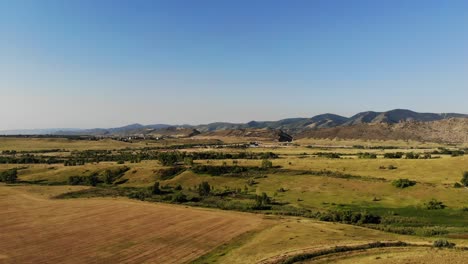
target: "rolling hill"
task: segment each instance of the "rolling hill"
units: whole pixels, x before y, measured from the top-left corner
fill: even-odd
[[[245,123],[239,123],[217,122],[199,125],[177,125],[159,124],[149,125],[133,124],[121,127],[112,128],[44,130],[13,130],[0,132],[0,134],[43,134],[66,135],[115,136],[145,135],[173,137],[191,137],[201,133],[212,136],[219,134],[214,132],[223,131],[231,136],[247,137],[252,134],[270,134],[267,138],[278,138],[272,134],[278,135],[282,134],[295,136],[295,138],[306,137],[335,138],[333,137],[373,139],[408,139],[450,141],[466,141],[465,136],[468,130],[465,126],[468,115],[455,113],[421,113],[403,109],[396,109],[384,112],[369,111],[358,113],[350,117],[346,117],[329,113],[318,115],[308,118],[291,118],[274,121],[252,121]]]

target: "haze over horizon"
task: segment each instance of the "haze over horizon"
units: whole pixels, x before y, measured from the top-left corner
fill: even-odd
[[[468,24],[468,1],[268,1],[264,0],[252,1],[95,1],[21,0],[0,2],[0,35],[5,41],[0,42],[0,130],[25,129],[116,127],[133,123],[150,124],[203,124],[217,121],[246,122],[253,120],[275,120],[294,117],[310,117],[318,114],[331,113],[348,116],[364,111],[385,111],[400,108],[421,112],[445,113],[450,112],[466,113],[466,100],[468,96],[468,36],[465,29]]]

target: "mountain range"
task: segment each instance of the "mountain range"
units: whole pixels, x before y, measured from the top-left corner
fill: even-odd
[[[177,125],[159,124],[149,125],[133,124],[121,127],[113,128],[79,129],[56,129],[34,130],[20,130],[0,131],[0,134],[43,134],[66,135],[93,135],[97,136],[124,135],[146,134],[175,135],[194,135],[202,133],[224,130],[255,129],[270,129],[281,130],[289,134],[294,135],[304,134],[308,131],[313,131],[333,128],[354,126],[364,124],[396,124],[404,122],[429,122],[443,120],[451,118],[468,118],[468,114],[450,113],[420,113],[409,110],[401,109],[390,110],[392,111],[380,112],[369,111],[359,113],[350,117],[346,117],[329,113],[319,115],[308,118],[291,118],[274,121],[253,121],[246,123],[236,123],[218,122],[200,125]]]

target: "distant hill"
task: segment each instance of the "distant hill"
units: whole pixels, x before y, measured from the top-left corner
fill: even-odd
[[[295,139],[304,138],[322,138],[335,139],[333,138],[350,139],[379,140],[409,140],[448,143],[464,143],[468,142],[468,118],[446,118],[444,119],[429,122],[417,121],[407,121],[396,123],[379,122],[367,123],[314,130],[310,130],[304,131],[295,135]]]
[[[265,129],[276,130],[295,137],[300,136],[314,136],[327,137],[334,134],[337,136],[357,136],[366,138],[365,134],[371,134],[373,138],[384,138],[387,136],[395,137],[397,132],[393,134],[384,133],[384,128],[396,128],[400,126],[391,126],[391,125],[403,123],[409,123],[415,126],[429,126],[423,123],[439,121],[455,118],[468,118],[468,115],[455,113],[420,113],[404,109],[389,110],[391,111],[381,112],[368,111],[356,114],[350,117],[346,117],[329,113],[309,117],[284,119],[276,121],[251,121],[247,123],[239,123],[217,122],[200,125],[177,125],[159,124],[149,125],[133,124],[121,127],[111,128],[81,129],[59,129],[37,130],[20,130],[0,131],[0,134],[39,134],[72,135],[113,136],[146,135],[180,137],[188,137],[202,133],[221,131],[228,131],[242,130],[241,134],[249,131]],[[408,138],[412,135],[402,135],[408,131],[399,129],[402,138]],[[231,131],[231,135],[237,134]],[[379,132],[382,136],[376,136]],[[454,122],[464,122],[462,121],[451,121]]]
[[[455,117],[468,117],[468,115],[463,114],[449,113],[444,113],[440,114],[434,113],[420,113],[408,110],[402,109],[396,109],[391,111],[383,112],[371,112],[373,111],[363,112],[359,113],[351,117],[344,125],[353,125],[365,123],[385,123],[392,124],[407,121],[420,121],[424,122],[435,121]]]

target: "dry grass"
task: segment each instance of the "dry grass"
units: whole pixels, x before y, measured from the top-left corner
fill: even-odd
[[[54,200],[46,199],[51,194],[56,194],[68,190],[69,186],[51,187],[37,186],[15,187],[0,185],[0,232],[2,236],[0,242],[0,263],[181,263],[189,261],[203,254],[245,232],[258,227],[264,222],[259,216],[237,213],[140,202],[118,199]]]
[[[362,251],[344,253],[308,261],[303,263],[313,263],[322,264],[329,263],[350,264],[359,263],[366,264],[370,263],[391,264],[417,264],[421,263],[434,264],[465,264],[468,257],[468,251],[461,251],[444,249],[444,250],[428,248],[377,248],[379,249],[374,249]]]
[[[306,219],[284,218],[280,223],[259,233],[248,242],[236,249],[229,252],[224,256],[219,259],[219,263],[257,263],[263,261],[268,262],[280,256],[289,255],[294,255],[305,251],[316,250],[332,247],[336,245],[350,245],[366,243],[374,241],[394,240],[415,241],[421,241],[416,238],[386,233],[374,230],[348,225],[315,221]]]

